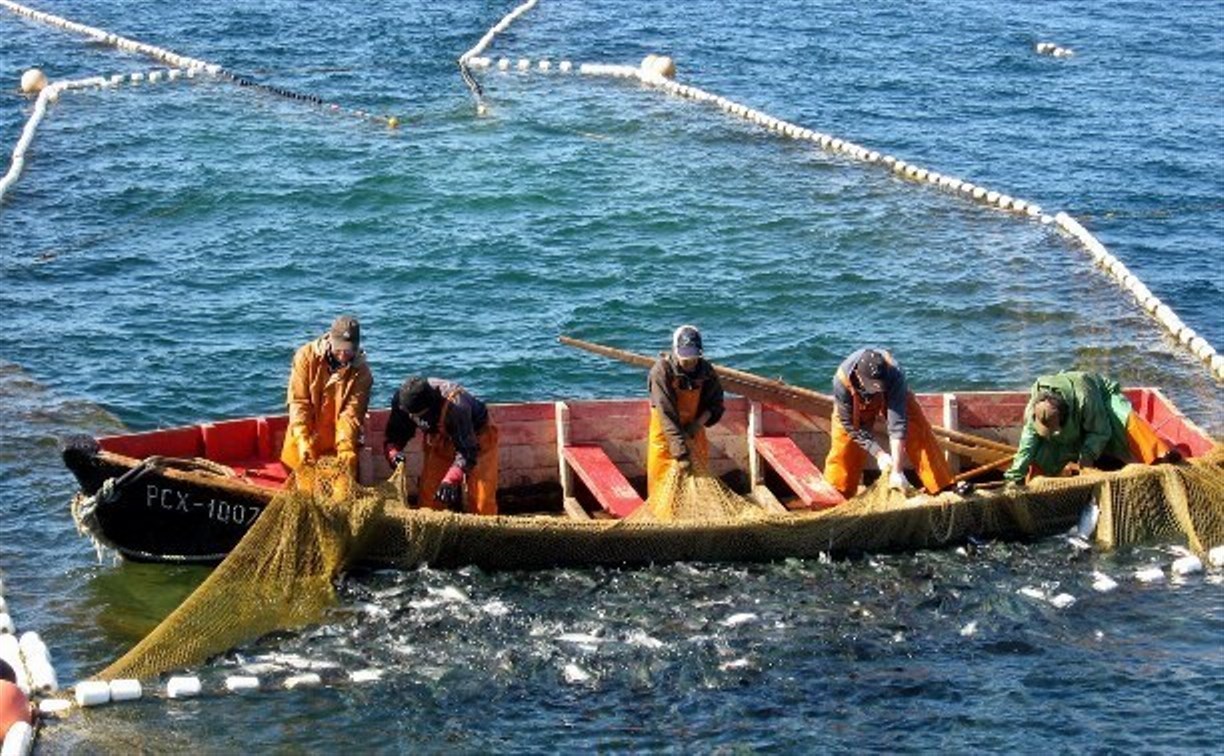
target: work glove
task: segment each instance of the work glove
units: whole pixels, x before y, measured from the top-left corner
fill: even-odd
[[[309,439],[299,438],[297,441],[299,460],[300,458],[302,464],[314,464],[316,461],[313,451],[313,445]]]
[[[462,483],[464,475],[463,470],[455,464],[448,469],[435,494],[435,500],[453,511],[460,511],[462,507]]]
[[[907,495],[913,493],[914,489],[902,471],[898,470],[892,470],[889,474],[889,489],[901,491]]]
[[[894,464],[892,457],[886,452],[880,451],[876,456],[876,462],[881,474],[886,474],[893,470]]]
[[[403,463],[404,459],[404,454],[401,450],[393,446],[387,446],[385,452],[388,462],[393,469]]]
[[[1081,464],[1077,462],[1069,462],[1062,468],[1061,475],[1065,477],[1070,477],[1079,475],[1081,471]]]

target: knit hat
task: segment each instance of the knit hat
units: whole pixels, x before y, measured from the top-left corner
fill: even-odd
[[[404,381],[399,390],[399,408],[410,414],[419,415],[429,410],[435,403],[436,390],[431,386],[426,378],[419,376],[414,376]]]

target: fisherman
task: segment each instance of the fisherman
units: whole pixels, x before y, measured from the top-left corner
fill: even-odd
[[[709,452],[705,429],[717,423],[724,413],[724,398],[721,383],[711,364],[703,358],[702,336],[693,325],[682,325],[673,332],[671,352],[661,354],[649,371],[648,382],[651,409],[648,446],[647,479],[648,496],[662,483],[673,462],[687,473],[694,462],[704,467],[708,462]]]
[[[912,488],[903,471],[908,458],[915,468],[926,492],[934,495],[955,482],[928,421],[908,387],[904,371],[887,350],[866,347],[853,353],[842,362],[833,379],[834,412],[831,421],[831,443],[824,470],[825,479],[847,499],[856,494],[868,454],[874,457],[882,475],[887,475],[891,488],[910,493]],[[881,412],[886,412],[890,451],[885,451],[875,439],[871,429]]]
[[[498,511],[496,496],[499,466],[498,430],[491,420],[486,405],[458,384],[440,379],[414,376],[403,382],[392,397],[390,415],[385,433],[384,452],[393,468],[404,462],[403,450],[419,428],[423,433],[423,461],[418,488],[418,502],[420,506],[495,516]],[[465,479],[467,492],[466,501],[464,494]]]
[[[1039,377],[1032,386],[1019,445],[1011,466],[1004,475],[1005,481],[1024,482],[1036,476],[1075,475],[1083,468],[1098,466],[1099,462],[1117,463],[1140,461],[1146,464],[1177,459],[1180,455],[1159,438],[1152,427],[1134,411],[1118,383],[1099,374],[1079,371],[1067,371]]]
[[[372,383],[372,375],[360,345],[360,323],[355,316],[341,315],[334,320],[329,331],[300,347],[295,353],[287,394],[289,422],[281,454],[281,461],[292,470],[317,463],[322,457],[335,456],[341,468],[354,478],[357,472],[357,451],[362,444],[362,435]]]

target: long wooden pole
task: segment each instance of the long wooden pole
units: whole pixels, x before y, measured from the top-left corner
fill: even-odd
[[[739,370],[715,364],[713,368],[727,390],[753,400],[782,406],[816,416],[831,416],[833,411],[833,397],[813,390]],[[1008,458],[1016,452],[1015,448],[994,440],[933,425],[932,429],[942,447],[980,462],[1002,464],[1003,459]],[[561,344],[580,349],[649,370],[655,361],[652,357],[561,335],[558,339]]]

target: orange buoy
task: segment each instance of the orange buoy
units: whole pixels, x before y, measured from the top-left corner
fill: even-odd
[[[0,679],[0,741],[2,741],[12,725],[18,722],[32,723],[30,704],[27,697],[16,684]]]

